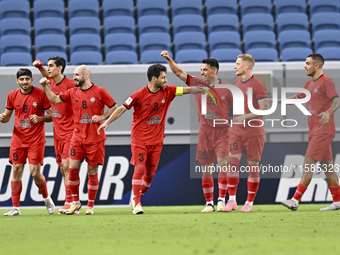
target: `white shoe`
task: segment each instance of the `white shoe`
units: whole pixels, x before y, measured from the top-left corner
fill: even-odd
[[[93,207],[87,207],[86,210],[86,215],[93,215],[94,213]]]
[[[218,200],[217,205],[217,212],[222,212],[223,208],[227,205],[226,204],[224,201],[220,200]]]
[[[207,206],[200,212],[214,212],[215,210],[214,206],[213,205],[209,203],[210,204],[205,205]]]
[[[67,215],[80,214],[81,207],[81,203],[79,201],[77,202],[73,202],[71,206],[68,210],[66,210],[65,214]]]
[[[14,207],[12,208],[11,208],[9,212],[4,214],[4,216],[19,216],[21,215],[20,210],[19,208]]]
[[[285,200],[281,201],[281,204],[289,209],[293,211],[296,211],[298,209],[299,203],[292,199],[288,199],[290,200]]]
[[[45,200],[44,198],[44,202],[46,206],[47,210],[50,213],[48,214],[53,214],[55,210],[55,205],[53,201],[49,195]]]
[[[334,203],[333,203],[329,206],[325,208],[321,208],[320,210],[322,211],[333,210],[339,210],[340,208],[340,202],[336,202]]]
[[[133,211],[132,209],[133,214],[143,214],[144,212],[142,207],[140,203],[138,203],[133,209]]]

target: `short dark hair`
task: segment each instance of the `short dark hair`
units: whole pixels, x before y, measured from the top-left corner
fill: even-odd
[[[219,68],[219,64],[217,60],[213,58],[206,58],[208,59],[203,59],[202,62],[203,63],[210,65],[211,67],[215,67],[217,70],[218,72]]]
[[[316,61],[321,62],[322,66],[324,63],[324,59],[322,55],[317,53],[313,53],[311,54],[307,57],[307,58],[309,57]]]
[[[32,78],[32,73],[29,69],[23,68],[21,68],[17,71],[16,76],[17,79],[22,76],[26,76],[26,75]]]
[[[163,65],[159,64],[156,64],[149,66],[147,73],[148,81],[151,81],[153,76],[154,77],[158,78],[159,77],[161,72],[165,72],[165,73],[167,72],[167,68]]]
[[[48,61],[50,60],[54,60],[57,67],[62,66],[61,74],[62,72],[62,75],[64,71],[66,66],[66,61],[63,57],[57,56],[53,56],[49,58]]]

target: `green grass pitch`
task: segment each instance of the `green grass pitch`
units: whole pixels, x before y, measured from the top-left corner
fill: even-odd
[[[214,212],[210,213],[199,213],[204,206],[143,207],[144,215],[132,215],[131,208],[95,208],[95,215],[85,215],[85,209],[78,215],[49,215],[45,209],[21,209],[21,216],[13,217],[7,217],[1,216],[9,210],[0,210],[0,253],[8,255],[15,254],[46,254],[50,255],[79,254],[99,255],[104,254],[134,254],[138,255],[147,254],[245,254],[249,255],[264,254],[340,254],[340,211],[330,211],[322,212],[318,209],[326,206],[322,204],[316,204],[312,205],[302,204],[297,212],[292,212],[280,205],[254,205],[252,213],[243,213],[236,211],[229,213]]]

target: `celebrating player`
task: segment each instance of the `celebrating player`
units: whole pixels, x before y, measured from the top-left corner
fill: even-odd
[[[333,161],[331,143],[335,136],[334,112],[340,107],[340,101],[334,83],[329,77],[323,74],[322,68],[324,64],[324,58],[319,54],[314,53],[307,57],[304,67],[308,76],[313,77],[305,84],[304,88],[310,91],[311,98],[307,103],[307,108],[311,114],[308,117],[309,130],[308,145],[303,165],[304,171],[299,184],[292,199],[282,201],[281,204],[295,212],[298,208],[300,199],[306,190],[313,176],[313,173],[317,162],[320,162],[322,168],[325,173],[331,194],[333,198],[333,203],[329,206],[319,210],[336,210],[340,209],[340,190],[338,177],[336,172],[333,167]],[[300,93],[289,98],[291,99],[304,98],[306,94]]]
[[[79,200],[79,187],[80,183],[79,174],[79,167],[85,156],[88,164],[88,202],[86,212],[87,215],[91,215],[94,213],[93,208],[99,184],[98,175],[98,164],[103,165],[105,153],[105,143],[106,137],[104,132],[98,136],[96,131],[104,119],[108,118],[117,108],[116,103],[105,89],[95,84],[91,83],[90,78],[90,71],[87,66],[83,65],[76,68],[74,71],[75,88],[69,89],[65,91],[57,96],[48,85],[49,80],[45,77],[40,80],[40,84],[42,85],[49,100],[54,104],[58,104],[66,102],[71,102],[73,113],[74,129],[70,144],[70,150],[69,185],[71,190],[73,201],[72,206],[64,213],[68,215],[76,213],[81,209],[81,204]],[[105,105],[111,109],[104,113]]]
[[[48,212],[53,215],[56,207],[48,193],[45,176],[40,172],[41,165],[43,165],[45,146],[45,126],[44,122],[52,122],[52,114],[51,105],[42,89],[38,88],[32,86],[33,79],[31,70],[22,68],[17,71],[16,76],[16,82],[19,84],[20,88],[10,92],[7,97],[7,105],[4,113],[0,114],[0,122],[7,123],[10,119],[15,109],[15,120],[13,133],[11,141],[9,161],[13,166],[13,172],[11,180],[11,195],[13,207],[9,212],[4,214],[6,216],[14,216],[21,215],[20,208],[20,196],[22,189],[22,183],[21,178],[25,164],[28,157],[30,172],[34,181],[41,193]],[[48,115],[44,116],[45,110]]]
[[[70,142],[73,131],[73,120],[72,115],[73,115],[71,103],[67,103],[63,104],[52,104],[52,111],[54,135],[54,144],[57,164],[59,165],[63,178],[65,186],[66,200],[64,206],[59,209],[59,214],[63,214],[71,207],[72,201],[72,195],[68,181],[69,169],[69,154]],[[48,78],[52,91],[57,95],[58,95],[71,88],[75,88],[75,81],[67,77],[63,74],[66,66],[66,60],[63,58],[58,56],[54,56],[49,58],[47,65],[47,69],[43,68],[43,63],[39,60],[34,60],[33,65],[41,71],[42,76]]]

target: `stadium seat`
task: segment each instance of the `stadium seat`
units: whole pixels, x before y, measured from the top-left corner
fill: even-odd
[[[52,56],[58,56],[63,57],[67,62],[68,60],[68,58],[66,53],[64,52],[54,51],[50,51],[48,52],[41,52],[37,54],[36,55],[35,59],[39,59],[40,61],[46,65],[48,61],[48,59]]]
[[[184,33],[179,33],[174,36],[174,40],[175,50],[176,53],[181,50],[191,49],[195,49],[206,50],[206,38],[204,33],[200,32],[186,32]]]
[[[105,37],[105,51],[107,55],[110,51],[136,51],[136,38],[134,34],[128,33],[113,33],[115,34],[110,34],[106,36]]]
[[[277,16],[283,13],[302,13],[306,14],[306,0],[274,0],[275,11],[275,15]]]
[[[146,15],[148,16],[143,16],[138,19],[139,36],[140,35],[146,33],[152,32],[156,32],[169,33],[169,27],[170,27],[169,23],[169,19],[167,16],[163,15]]]
[[[31,66],[32,64],[32,57],[30,53],[26,53],[22,52],[18,53],[19,52],[9,52],[11,53],[7,53],[1,54],[0,63],[1,61],[1,66]]]
[[[340,13],[326,12],[322,13],[316,13],[311,17],[312,29],[313,35],[316,31],[320,30],[327,29],[340,29]]]
[[[173,18],[178,15],[187,14],[191,14],[202,15],[202,0],[171,0],[172,16]]]
[[[282,32],[282,31],[293,30],[305,30],[307,31],[309,27],[309,23],[307,15],[303,13],[285,13],[278,15],[276,19],[277,27],[277,32],[278,34]]]
[[[237,15],[233,14],[212,14],[214,15],[210,15],[207,19],[208,32],[209,34],[213,32],[224,31],[233,31],[238,32],[239,30],[239,20]]]
[[[26,35],[30,36],[31,34],[31,23],[29,19],[23,18],[5,18],[0,21],[1,35],[1,36],[8,35],[12,35],[16,34],[16,35],[20,34],[22,35]]]
[[[340,47],[340,30],[329,30],[325,29],[327,30],[320,30],[314,33],[313,38],[314,43],[314,47],[315,51],[318,51],[318,49],[326,47]]]
[[[167,63],[166,59],[161,56],[160,54],[160,50],[148,50],[141,53],[141,59],[140,57],[141,64],[150,64],[163,63]],[[173,52],[169,51],[169,54],[172,59],[172,53]]]
[[[4,1],[0,2],[0,20],[7,18],[24,18],[29,19],[30,17],[30,3],[26,1],[14,0],[10,0],[12,1]]]
[[[84,17],[82,16],[89,17],[99,17],[99,3],[98,1],[88,0],[73,0],[68,2],[68,12],[69,20],[75,17]]]
[[[304,47],[310,48],[311,42],[311,37],[309,32],[307,31],[292,30],[290,31],[284,31],[280,33],[278,37],[278,41],[280,45],[280,51],[281,51],[286,48],[295,47],[299,47],[306,48]]]
[[[71,65],[102,65],[103,59],[102,55],[100,52],[92,51],[83,51],[79,52],[75,52],[71,54],[71,61],[70,59]]]
[[[312,48],[302,47],[294,47],[290,48],[286,48],[281,51],[281,57],[280,55],[281,61],[305,61],[308,55],[312,54],[314,52],[310,49]]]
[[[171,51],[171,38],[169,34],[167,33],[146,33],[141,35],[140,35],[139,39],[140,51],[141,53],[145,51],[153,50],[157,50],[160,52],[159,53],[163,50]]]
[[[138,57],[136,52],[130,51],[111,51],[106,54],[106,64],[137,64],[138,62]]]
[[[270,31],[250,31],[245,34],[243,39],[244,43],[244,48],[246,52],[250,50],[250,49],[259,48],[271,48],[275,49],[276,44],[275,33]]]
[[[43,52],[59,52],[66,53],[67,44],[66,41],[66,37],[63,35],[52,35],[54,36],[43,34],[45,35],[40,35],[35,38],[35,53],[37,54]]]
[[[324,48],[320,48],[314,53],[318,53],[321,54],[324,58],[326,60],[339,61],[340,59],[340,47],[322,47]]]
[[[71,36],[75,34],[85,34],[83,33],[90,34],[96,34],[100,35],[100,31],[101,27],[100,25],[100,21],[98,17],[76,17],[69,20],[69,35]]]
[[[254,13],[266,13],[271,14],[272,6],[271,0],[255,0],[257,1],[251,0],[240,0],[239,4],[241,7],[241,15],[242,17],[247,14]]]
[[[35,38],[39,35],[46,34],[55,34],[64,35],[65,37],[65,32],[66,28],[65,21],[63,18],[58,18],[54,17],[50,18],[45,17],[47,18],[39,18],[34,21],[34,26]]]
[[[99,35],[95,34],[75,34],[77,35],[72,35],[70,38],[70,52],[71,54],[75,52],[82,51],[90,51],[101,52],[101,38]]]
[[[237,4],[237,0],[227,0],[229,1],[221,0],[205,0],[206,11],[207,17],[214,14],[233,14],[237,15],[238,6]]]
[[[276,49],[270,48],[254,48],[256,49],[251,49],[246,52],[247,53],[253,56],[254,60],[257,62],[277,62],[278,60],[278,54]]]
[[[176,52],[176,57],[175,59],[177,63],[201,63],[203,59],[207,58],[208,56],[206,51],[201,49],[185,49],[187,50],[183,50]]]
[[[262,14],[247,14],[242,17],[243,34],[244,34],[249,31],[263,30],[268,31],[274,31],[274,23],[273,16],[270,14],[260,13]]]
[[[31,53],[31,40],[30,36],[26,35],[5,35],[0,38],[1,52],[1,54],[6,53],[15,52],[26,53],[24,52],[32,54]]]
[[[229,48],[236,49],[240,49],[241,42],[240,38],[240,34],[238,32],[230,31],[224,31],[222,32],[216,32],[210,33],[208,37],[209,39],[209,51],[211,52],[218,49],[231,49]]]
[[[104,34],[105,36],[111,33],[130,33],[135,34],[135,21],[133,17],[127,16],[111,16],[104,19]]]
[[[64,1],[46,0],[38,0],[33,2],[34,9],[33,7],[34,13],[34,19],[50,17],[49,18],[55,17],[58,18],[65,18],[64,15],[65,8]]]
[[[213,51],[212,51],[210,55],[210,57],[215,59],[219,61],[220,62],[236,62],[237,58],[238,55],[242,54],[242,51],[239,49],[217,49]]]
[[[104,19],[111,16],[126,16],[133,17],[134,13],[134,5],[133,0],[123,0],[125,1],[119,0],[104,0],[102,4],[103,12],[103,17]]]
[[[309,0],[310,14],[311,18],[315,13],[326,12],[335,12],[339,13],[339,0],[321,0],[323,1],[317,0]]]
[[[173,18],[172,22],[173,28],[173,35],[175,35],[180,32],[204,32],[204,20],[202,15],[190,14],[186,15],[179,15]]]
[[[136,4],[137,9],[138,17],[139,18],[146,15],[163,15],[168,16],[168,1],[166,0],[138,0]]]

